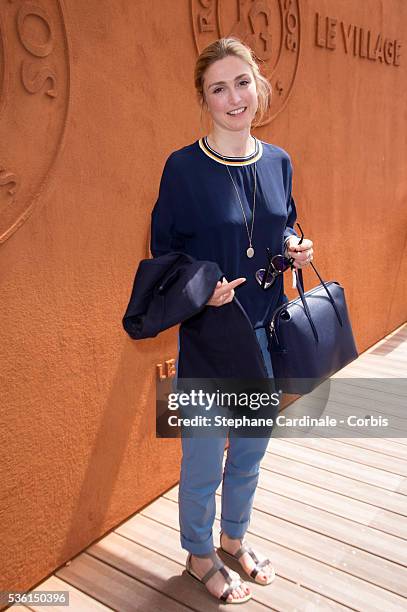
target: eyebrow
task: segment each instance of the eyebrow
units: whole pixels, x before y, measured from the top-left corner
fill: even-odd
[[[209,85],[208,84],[208,89],[212,87],[226,84],[226,82],[224,81],[219,81],[221,82],[216,82]],[[250,75],[248,73],[244,73],[234,78],[235,81],[240,79],[243,77],[249,77],[250,79]]]

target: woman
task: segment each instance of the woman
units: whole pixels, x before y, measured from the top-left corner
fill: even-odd
[[[236,288],[239,300],[250,318],[262,351],[268,375],[273,377],[265,327],[275,309],[284,299],[282,274],[278,275],[269,289],[265,291],[256,278],[256,271],[267,267],[266,248],[274,255],[285,252],[297,268],[306,266],[313,257],[312,241],[305,239],[300,243],[293,228],[296,217],[295,205],[291,195],[291,165],[289,155],[281,148],[262,142],[250,134],[252,125],[259,122],[268,106],[270,86],[262,75],[250,49],[234,38],[217,40],[203,51],[196,62],[195,85],[203,110],[209,113],[212,127],[206,137],[173,153],[167,160],[161,181],[159,197],[152,215],[151,251],[154,257],[173,251],[183,251],[197,259],[217,262],[226,277],[217,286],[206,306],[220,308],[234,298]],[[214,550],[212,530],[215,513],[215,491],[223,480],[220,547],[239,561],[244,572],[261,585],[270,584],[274,577],[274,570],[269,562],[243,544],[243,537],[248,527],[261,460],[267,448],[268,438],[230,438],[224,471],[222,465],[225,437],[182,438],[182,443],[183,452],[179,493],[181,544],[188,552],[187,569],[190,574],[204,583],[211,594],[228,603],[243,603],[251,597],[249,585],[241,581],[239,575],[224,566]]]

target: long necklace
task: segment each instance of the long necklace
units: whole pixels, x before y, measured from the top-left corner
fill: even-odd
[[[234,181],[225,157],[220,153],[218,152],[224,161],[230,178],[235,190],[242,212],[245,224],[249,242],[249,246],[246,251],[247,258],[252,258],[255,253],[252,243],[253,230],[254,226],[255,212],[256,201],[257,181],[257,175],[256,162],[254,162],[254,172],[253,170],[254,178],[253,208],[251,227],[249,232],[249,227],[247,221],[246,215],[244,209],[237,187]]]
[[[227,170],[237,195],[238,199],[242,212],[245,224],[249,242],[249,246],[246,251],[247,257],[252,258],[255,253],[252,243],[252,239],[254,226],[255,212],[256,200],[257,180],[256,161],[254,164],[254,172],[253,170],[254,178],[253,208],[251,227],[249,232],[249,228],[241,199],[236,185],[231,174],[230,170],[228,165],[226,165]]]

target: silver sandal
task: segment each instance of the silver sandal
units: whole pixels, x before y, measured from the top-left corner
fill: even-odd
[[[265,586],[269,585],[275,578],[275,571],[272,567],[272,572],[267,581],[260,580],[256,579],[257,576],[262,569],[264,567],[271,563],[269,559],[267,558],[260,562],[258,558],[251,547],[246,544],[243,540],[240,540],[241,546],[235,554],[230,553],[222,547],[221,539],[223,534],[221,531],[220,538],[220,550],[226,555],[238,561],[244,572],[254,580],[257,584]],[[239,561],[244,553],[248,553],[255,563],[255,566],[251,572],[247,572]]]
[[[215,550],[206,555],[194,555],[203,558],[209,558],[212,560],[213,564],[212,568],[201,578],[192,570],[191,563],[191,553],[188,555],[186,563],[186,570],[190,575],[201,583],[206,584],[215,573],[219,571],[223,576],[229,586],[226,589],[218,599],[227,604],[238,604],[247,602],[252,597],[251,593],[243,597],[228,601],[227,598],[233,591],[235,589],[242,586],[242,580],[240,578],[233,578],[228,571],[225,566],[216,554]]]

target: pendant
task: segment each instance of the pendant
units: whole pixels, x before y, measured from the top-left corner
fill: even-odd
[[[254,255],[254,250],[252,246],[251,246],[247,249],[246,253],[248,258],[252,258]]]

